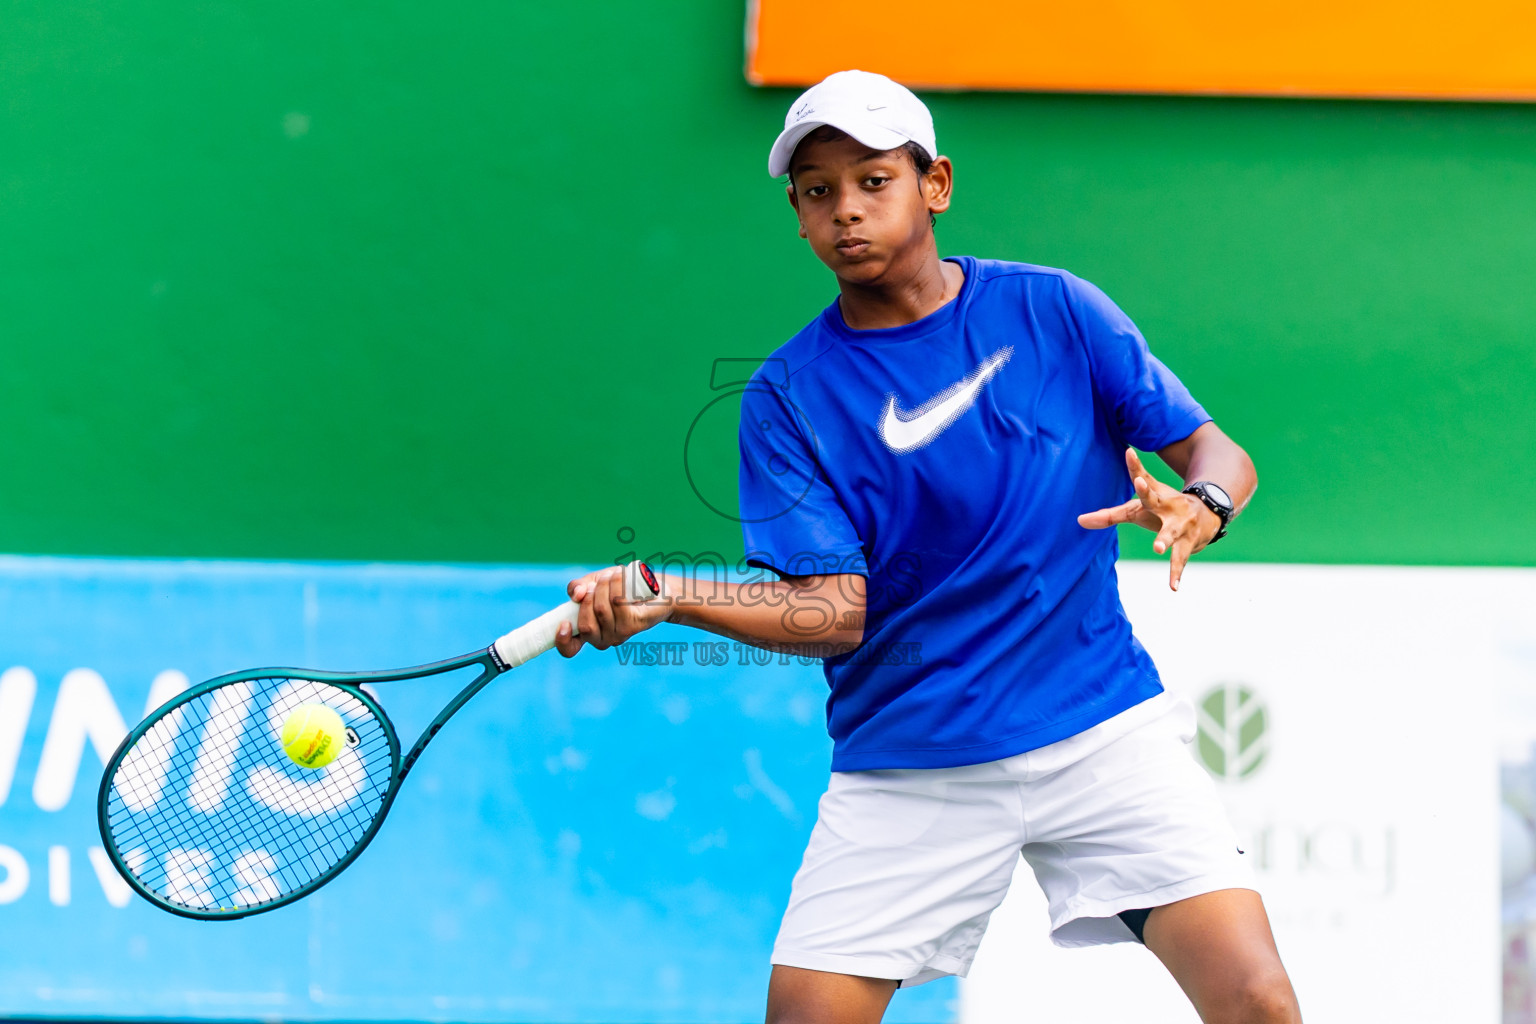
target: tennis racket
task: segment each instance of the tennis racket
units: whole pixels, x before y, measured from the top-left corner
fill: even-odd
[[[98,794],[98,822],[104,845],[118,871],[140,895],[171,913],[206,920],[236,919],[282,907],[324,886],[358,857],[377,832],[412,767],[444,724],[491,680],[552,648],[561,622],[576,623],[578,604],[569,601],[499,638],[487,649],[436,663],[392,671],[341,673],[277,667],[242,671],[200,683],[159,708],[131,731],[108,762]],[[366,684],[428,678],[478,666],[481,671],[442,709],[403,757],[397,732]],[[341,716],[346,742],[333,761],[321,769],[303,769],[285,754],[280,735],[283,724],[297,706],[322,702]],[[638,560],[624,569],[626,594],[631,601],[645,601],[660,594],[655,575]]]

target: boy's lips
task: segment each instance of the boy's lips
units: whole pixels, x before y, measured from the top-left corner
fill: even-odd
[[[835,244],[835,248],[842,256],[852,256],[861,254],[869,248],[870,243],[862,238],[850,237],[839,239]]]

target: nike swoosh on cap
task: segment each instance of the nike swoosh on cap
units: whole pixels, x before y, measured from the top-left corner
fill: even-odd
[[[1005,346],[986,359],[969,375],[933,397],[911,412],[899,409],[896,394],[889,394],[878,428],[882,442],[895,454],[905,454],[925,447],[972,406],[983,388],[1009,360],[1013,351],[1011,346]]]

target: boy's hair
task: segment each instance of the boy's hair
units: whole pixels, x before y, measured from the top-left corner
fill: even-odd
[[[922,145],[914,141],[909,141],[901,147],[910,157],[919,176],[924,176],[931,170],[934,160]]]
[[[922,145],[914,141],[909,141],[897,148],[907,154],[920,178],[929,173],[935,161]],[[805,136],[801,144],[808,141],[823,142],[835,142],[849,137],[848,133],[830,125],[822,125]],[[792,160],[788,174],[791,186],[793,186],[793,162]],[[930,213],[930,225],[934,224],[937,218]]]

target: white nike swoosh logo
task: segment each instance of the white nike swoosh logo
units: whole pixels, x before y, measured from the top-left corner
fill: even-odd
[[[909,412],[899,409],[897,397],[893,394],[888,395],[883,415],[879,424],[879,434],[884,444],[895,454],[904,454],[926,446],[971,407],[983,388],[1011,358],[1012,346],[1006,346],[981,363],[971,374],[933,397],[921,406]]]

